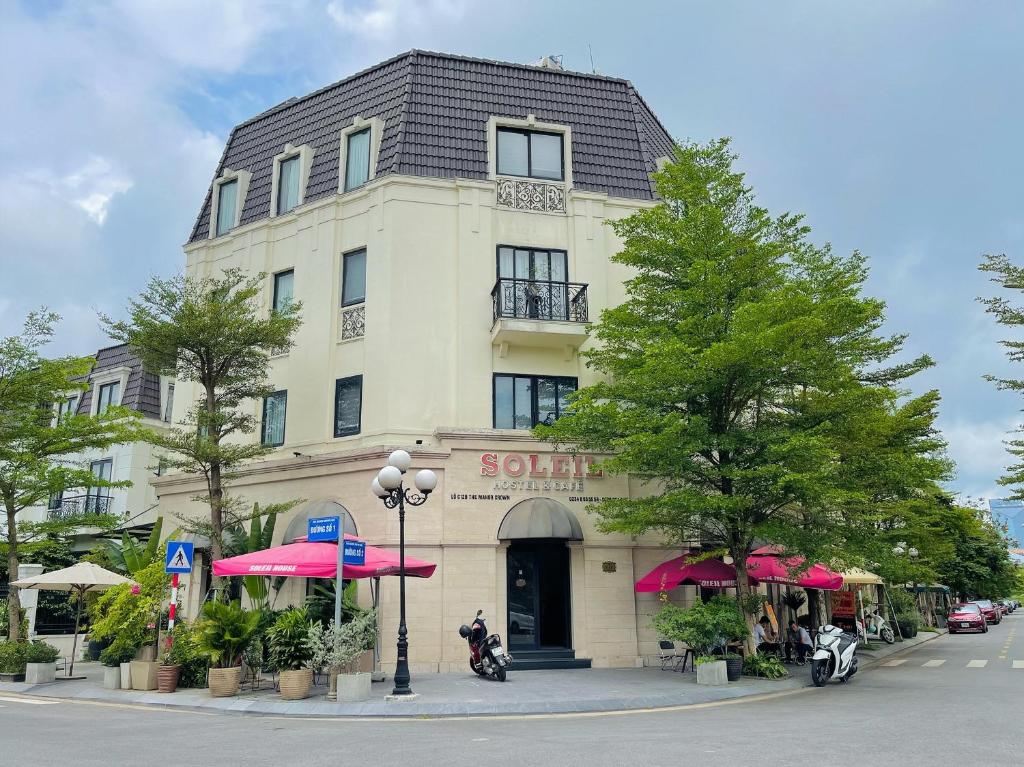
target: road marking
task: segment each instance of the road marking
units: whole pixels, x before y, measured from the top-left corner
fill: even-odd
[[[944,659],[932,659],[934,660],[929,660],[922,664],[924,668],[925,667],[937,667],[942,665],[947,661]]]
[[[900,659],[898,660],[891,660],[884,663],[881,665],[888,667],[893,667],[901,665],[907,662],[906,659]]]
[[[1012,666],[1015,669],[1024,669],[1024,660],[1014,660]]]
[[[23,703],[33,705],[52,705],[58,703],[59,701],[42,700],[27,698],[20,698],[0,696],[0,701],[4,701],[12,703]]]
[[[983,668],[988,665],[988,660],[970,660],[967,665],[968,668]]]

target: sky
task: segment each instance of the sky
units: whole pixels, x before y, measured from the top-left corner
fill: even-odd
[[[915,392],[937,387],[943,396],[940,423],[958,468],[950,488],[971,497],[1003,496],[995,481],[1008,461],[1002,439],[1023,420],[1019,395],[996,391],[981,375],[1012,373],[997,342],[1006,335],[975,301],[995,289],[976,269],[983,253],[1004,253],[1024,264],[1024,98],[1024,2],[975,3],[910,0],[879,2],[680,0],[672,2],[401,0],[72,0],[0,0],[0,73],[3,125],[0,135],[0,337],[17,332],[27,311],[45,304],[64,317],[49,352],[87,354],[108,343],[95,318],[100,311],[117,316],[151,276],[177,273],[184,265],[183,249],[232,125],[292,96],[299,96],[414,47],[528,64],[547,54],[562,55],[565,68],[629,78],[676,139],[702,141],[729,135],[761,203],[774,212],[803,212],[816,240],[843,252],[862,251],[870,261],[869,292],[888,302],[888,330],[908,334],[907,355],[930,353],[938,364],[911,381]]]

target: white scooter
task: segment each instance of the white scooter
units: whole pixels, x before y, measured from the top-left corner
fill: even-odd
[[[838,679],[845,683],[857,672],[858,660],[856,656],[857,642],[856,636],[842,631],[840,628],[830,625],[819,627],[812,658],[811,675],[814,686],[823,687],[830,679]]]
[[[866,638],[876,636],[880,638],[888,644],[893,644],[895,640],[894,632],[886,620],[880,614],[877,609],[866,616]]]

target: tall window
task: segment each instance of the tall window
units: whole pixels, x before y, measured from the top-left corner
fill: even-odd
[[[549,377],[507,374],[494,374],[494,427],[506,429],[529,429],[540,423],[550,424],[560,416],[567,406],[567,396],[577,389],[577,379],[568,377]]]
[[[168,382],[166,400],[164,408],[163,419],[166,422],[171,422],[172,418],[174,397],[175,386],[174,382]]]
[[[228,232],[235,226],[238,185],[237,179],[221,183],[218,187],[218,199],[216,229],[216,235],[220,236]]]
[[[300,166],[300,157],[297,155],[284,160],[279,163],[277,214],[281,215],[288,212],[297,206],[299,198]]]
[[[109,487],[93,487],[88,490],[86,501],[86,513],[106,514],[108,510],[109,500]],[[107,482],[111,481],[112,475],[112,458],[91,462],[90,470],[95,477]]]
[[[265,445],[277,447],[284,444],[287,400],[287,391],[280,390],[264,398],[261,441]]]
[[[571,312],[566,251],[546,250],[500,246],[497,252],[497,265],[499,288],[500,316],[539,319],[569,320]]]
[[[101,415],[107,411],[109,407],[120,405],[120,398],[121,384],[119,381],[101,385],[99,389],[97,408],[97,415]]]
[[[57,408],[57,420],[58,422],[70,416],[74,415],[77,409],[78,401],[78,395],[72,396],[63,401],[58,403]]]
[[[358,375],[336,380],[334,437],[340,437],[359,434],[361,426],[361,411],[362,375]]]
[[[497,128],[497,174],[520,176],[551,180],[562,180],[564,176],[563,135],[558,133],[550,133],[507,128]]]
[[[349,134],[347,138],[345,192],[356,188],[367,182],[369,177],[370,145],[371,132],[368,128],[356,133]]]
[[[294,297],[294,270],[288,270],[274,275],[273,308],[274,312],[282,312],[287,311],[288,307],[293,303]]]
[[[366,285],[366,249],[344,254],[343,259],[342,294],[342,306],[347,306],[364,302]]]

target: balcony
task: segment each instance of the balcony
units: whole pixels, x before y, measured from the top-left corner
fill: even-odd
[[[80,495],[51,500],[48,506],[48,517],[55,519],[63,519],[92,514],[100,515],[109,513],[110,503],[110,496]]]
[[[576,352],[587,337],[586,324],[588,320],[587,284],[552,281],[499,278],[491,291],[493,312],[492,343],[499,346],[501,356],[505,356],[510,346],[522,346],[552,348],[564,347],[569,358]]]

